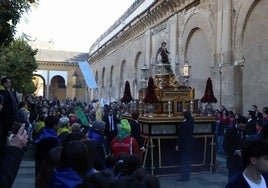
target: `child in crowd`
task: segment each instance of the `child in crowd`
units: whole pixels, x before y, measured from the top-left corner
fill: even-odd
[[[265,141],[260,139],[256,139],[256,140],[247,141],[241,151],[243,164],[246,166],[243,172],[239,174],[232,179],[230,181],[226,186],[226,188],[248,188],[257,187],[261,188],[263,187],[267,187],[268,183],[268,178],[266,173],[265,175],[262,173],[268,172],[268,143]]]

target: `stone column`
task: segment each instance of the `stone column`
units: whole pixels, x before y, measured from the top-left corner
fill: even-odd
[[[216,67],[222,66],[221,67],[221,81],[222,79],[221,86],[221,100],[222,105],[224,105],[232,109],[233,107],[234,96],[232,94],[234,90],[234,78],[233,80],[234,74],[233,64],[231,61],[231,46],[232,34],[231,36],[232,28],[232,4],[231,0],[218,0],[218,5],[217,16],[218,14],[217,23],[217,50]]]
[[[176,74],[175,69],[176,57],[178,54],[178,36],[178,16],[176,13],[174,16],[170,18],[169,23],[169,52],[170,52],[169,56],[171,59],[171,63],[170,61],[172,71],[173,71],[174,76]]]
[[[46,76],[47,76],[46,90],[46,97],[45,95],[46,99],[49,99],[49,95],[50,91],[49,92],[50,80],[50,71],[49,69]]]

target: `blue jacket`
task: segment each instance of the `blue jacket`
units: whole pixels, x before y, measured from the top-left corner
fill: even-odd
[[[104,136],[100,134],[97,133],[97,132],[90,130],[88,132],[88,136],[90,140],[95,142],[101,145],[103,145],[104,141]]]
[[[71,168],[66,168],[62,169],[54,169],[54,175],[52,181],[48,187],[51,188],[73,188],[77,186],[82,183],[83,179],[78,175],[76,171],[75,171]]]
[[[55,138],[57,139],[58,137],[56,131],[54,129],[50,129],[45,127],[41,130],[40,136],[33,142],[37,144],[38,143],[43,140],[47,138]]]

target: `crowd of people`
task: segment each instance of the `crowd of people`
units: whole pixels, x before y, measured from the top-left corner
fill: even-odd
[[[257,187],[264,184],[268,180],[266,175],[268,162],[267,148],[268,124],[268,107],[264,107],[261,113],[258,109],[256,105],[252,105],[247,114],[245,115],[240,114],[229,111],[223,106],[218,110],[215,111],[216,120],[214,125],[215,129],[215,139],[217,146],[217,151],[218,153],[226,156],[226,166],[228,170],[228,183],[226,187],[236,187],[239,183],[236,181],[242,181],[244,186],[239,187]],[[262,159],[260,163],[262,165],[262,168],[254,163],[257,161],[259,160]],[[255,151],[252,147],[256,146]],[[254,175],[255,179],[251,179]],[[255,162],[253,162],[253,157]]]
[[[35,159],[35,187],[42,187],[135,187],[161,187],[158,178],[150,174],[142,165],[142,157],[145,150],[143,140],[140,135],[139,112],[132,112],[132,120],[124,119],[123,115],[127,111],[123,104],[115,102],[108,105],[101,106],[99,101],[93,101],[89,104],[83,103],[76,99],[67,99],[61,102],[55,98],[50,101],[43,97],[36,97],[32,95],[25,96],[23,100],[19,100],[11,88],[11,80],[7,78],[2,78],[0,88],[0,173],[0,181],[1,187],[11,187],[17,174],[24,152],[30,144],[36,148]],[[228,170],[228,187],[235,185],[238,177],[246,184],[262,184],[267,180],[265,164],[268,157],[265,149],[257,149],[265,146],[268,134],[268,107],[264,107],[260,113],[256,105],[252,105],[246,116],[228,110],[223,106],[215,112],[215,139],[218,153],[226,156],[226,163]],[[178,144],[176,148],[180,153],[180,168],[181,178],[177,181],[189,181],[191,150],[193,146],[193,135],[194,119],[189,111],[184,111],[185,120],[179,127]],[[81,108],[87,120],[86,125],[76,108]],[[256,150],[252,149],[252,143]]]
[[[120,103],[113,103],[109,105],[105,105],[101,107],[98,101],[93,101],[89,104],[83,103],[76,99],[67,99],[61,102],[55,98],[50,101],[42,97],[36,97],[32,95],[26,96],[20,101],[11,89],[11,80],[7,78],[2,78],[0,92],[0,128],[1,138],[0,171],[2,172],[0,176],[0,183],[1,187],[11,187],[18,172],[19,167],[22,160],[24,151],[29,147],[35,147],[35,187],[105,187],[142,187],[146,188],[155,187],[161,187],[158,178],[150,174],[146,169],[142,167],[142,156],[144,152],[144,144],[140,134],[140,126],[137,120],[140,115],[136,112],[132,113],[133,120],[124,119],[122,115],[126,112],[125,106]],[[77,109],[81,109],[86,117],[88,123],[84,123]]]

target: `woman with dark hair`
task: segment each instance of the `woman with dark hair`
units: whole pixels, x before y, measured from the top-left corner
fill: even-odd
[[[77,141],[70,141],[64,144],[63,148],[62,149],[60,157],[61,163],[60,167],[56,169],[54,169],[54,173],[53,178],[49,186],[48,187],[58,188],[62,187],[71,188],[75,187],[81,184],[84,178],[86,177],[90,167],[89,166],[90,162],[89,161],[89,154],[86,145],[80,141],[75,140]]]
[[[46,156],[43,162],[42,163],[40,170],[37,177],[36,184],[35,183],[36,188],[47,188],[53,177],[53,170],[54,168],[58,168],[60,164],[60,155],[62,148],[63,147],[59,146],[51,149]]]
[[[223,147],[223,143],[224,135],[226,131],[230,126],[231,128],[231,120],[229,116],[229,111],[225,109],[222,111],[222,115],[219,119],[219,122],[217,132],[217,149],[219,154],[221,154],[225,155],[225,152]]]
[[[235,113],[234,118],[234,124],[233,122],[234,126],[237,124],[238,119],[242,117],[243,116],[239,113]]]
[[[183,112],[184,118],[185,118],[183,123],[181,124],[179,128],[178,143],[176,146],[176,150],[180,152],[180,165],[181,177],[176,181],[186,182],[184,181],[189,181],[190,173],[191,154],[193,145],[193,135],[194,123],[194,119],[192,116],[190,111],[185,111]]]

